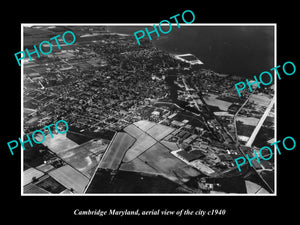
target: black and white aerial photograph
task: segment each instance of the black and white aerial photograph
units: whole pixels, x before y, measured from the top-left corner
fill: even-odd
[[[52,3],[40,1],[37,5],[32,2],[8,2],[2,15],[2,33],[1,64],[3,69],[0,92],[2,97],[0,146],[1,160],[1,184],[2,202],[6,204],[1,211],[1,219],[13,223],[47,224],[140,225],[155,224],[189,225],[241,224],[251,220],[259,224],[269,224],[281,220],[297,221],[298,208],[290,203],[297,200],[297,174],[300,156],[296,145],[298,132],[298,106],[299,86],[297,80],[298,52],[296,48],[298,41],[297,31],[299,16],[296,3],[288,2],[283,3],[211,1],[181,2],[109,2],[66,2]]]
[[[27,141],[21,154],[21,194],[42,196],[55,195],[63,196],[80,195],[145,195],[200,196],[204,195],[219,196],[271,196],[277,193],[277,169],[276,158],[267,151],[261,153],[260,149],[275,142],[276,118],[276,77],[271,69],[276,66],[276,23],[254,24],[222,24],[180,23],[180,29],[174,22],[170,28],[167,23],[158,28],[157,20],[155,29],[151,23],[103,24],[83,24],[77,23],[63,24],[21,23],[22,53],[16,56],[16,68],[21,64],[22,80],[22,138]],[[264,76],[262,81],[258,75],[267,70],[273,77]]]

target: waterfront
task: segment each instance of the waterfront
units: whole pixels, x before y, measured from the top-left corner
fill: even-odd
[[[128,184],[124,181],[130,174],[119,173],[122,171],[137,173],[133,178],[145,180],[144,176],[160,176],[155,178],[167,178],[165,185],[153,185],[149,192],[209,193],[215,185],[199,179],[205,177],[227,177],[242,176],[235,167],[234,159],[240,155],[235,146],[235,139],[231,138],[235,131],[232,125],[234,113],[250,93],[245,90],[245,95],[239,99],[233,86],[242,77],[228,76],[215,72],[206,66],[193,63],[197,58],[190,54],[185,54],[187,60],[181,60],[169,53],[153,46],[154,42],[146,41],[140,46],[136,45],[134,37],[121,35],[116,31],[106,34],[106,27],[72,27],[78,36],[78,41],[63,53],[55,53],[50,57],[45,57],[25,64],[24,73],[25,89],[24,93],[26,114],[24,130],[29,133],[58,119],[66,119],[70,125],[70,133],[66,137],[70,139],[65,147],[61,148],[53,143],[54,149],[48,144],[33,157],[25,151],[26,167],[29,175],[41,170],[44,177],[49,176],[63,186],[58,191],[76,193],[85,193],[88,187],[96,182],[98,176],[109,175],[108,183],[118,180],[118,176],[127,189],[115,189],[116,192],[148,192],[146,189],[140,190],[139,186]],[[249,105],[249,110],[242,110],[245,116],[254,114],[259,117],[256,105]],[[196,183],[200,182],[199,188],[186,187],[185,182],[197,177]],[[40,180],[45,178],[37,178],[25,187],[41,187]],[[102,182],[101,186],[95,185],[94,191],[106,192]],[[37,82],[43,83],[44,88],[34,87]],[[157,187],[168,186],[172,189],[158,190]],[[37,31],[33,28],[24,30],[29,33]],[[44,31],[50,33],[55,31],[45,28]],[[273,90],[261,90],[267,94]],[[60,63],[71,65],[67,68]],[[208,190],[204,183],[212,188]],[[58,192],[46,189],[51,193]],[[102,35],[94,35],[98,31]],[[228,192],[236,192],[234,188]],[[244,124],[239,124],[242,130]],[[261,102],[261,109],[265,102]],[[114,138],[111,136],[128,138]],[[97,151],[91,145],[96,146]]]
[[[193,54],[203,62],[205,67],[209,68],[216,72],[245,77],[250,77],[261,72],[273,67],[274,63],[274,26],[188,26],[183,26],[179,29],[174,29],[166,36],[163,35],[158,38],[154,38],[152,41],[155,47],[173,54],[182,54],[189,53]],[[131,34],[139,29],[145,28],[141,26],[110,26],[109,31]]]

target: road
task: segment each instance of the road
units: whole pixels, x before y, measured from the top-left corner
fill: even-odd
[[[102,158],[99,164],[99,167],[105,169],[118,170],[119,167],[124,156],[129,148],[133,145],[136,140],[132,137],[126,133],[120,132],[114,136],[114,139],[112,139],[110,144]]]
[[[258,133],[266,118],[270,112],[274,104],[275,100],[275,96],[274,96],[264,113],[254,130],[245,146],[251,147]]]
[[[254,92],[253,92],[249,95],[247,99],[238,110],[234,116],[234,120],[233,122],[235,131],[235,135],[237,142],[238,140],[238,136],[237,132],[236,119],[237,116],[241,110],[247,103],[252,95],[255,91],[254,89]]]
[[[218,119],[210,110],[207,106],[207,105],[204,99],[203,98],[201,91],[198,88],[198,95],[206,108],[217,121],[220,125],[223,131],[225,131],[232,141],[234,144],[235,142],[236,149],[245,159],[246,157],[246,156],[244,152],[242,150],[238,141],[238,140],[239,139],[235,140],[230,133],[226,130],[222,124],[223,123],[220,123]],[[258,177],[264,185],[266,187],[263,187],[271,193],[273,193],[273,189],[270,186],[258,172],[254,167],[248,167],[248,169],[252,170]],[[184,82],[186,88],[187,89],[188,85]],[[245,103],[249,100],[245,100],[247,101],[242,105],[247,104]],[[271,108],[269,104],[268,109],[269,107]],[[249,164],[245,164],[243,165],[247,165]],[[271,101],[274,101],[274,97],[273,100]],[[189,91],[188,93],[190,94]],[[271,105],[273,105],[272,103]],[[198,110],[198,107],[197,108]]]

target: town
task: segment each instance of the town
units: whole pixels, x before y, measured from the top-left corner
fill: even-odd
[[[52,54],[42,56],[32,61],[24,58],[24,133],[29,134],[59,120],[68,121],[69,129],[66,134],[60,134],[53,131],[54,139],[48,133],[42,145],[33,145],[29,151],[24,151],[24,176],[23,183],[24,193],[59,194],[122,193],[257,193],[272,193],[274,189],[274,160],[264,161],[251,167],[246,163],[241,166],[241,173],[237,168],[234,160],[247,154],[251,157],[254,149],[264,146],[274,139],[274,85],[267,86],[251,91],[245,89],[241,97],[237,97],[234,84],[241,81],[240,77],[217,73],[206,67],[201,61],[191,54],[175,55],[155,48],[149,40],[141,40],[142,45],[137,45],[133,36],[109,32],[106,26],[55,26],[51,27],[25,27],[24,47],[32,46],[32,43],[66,30],[71,30],[76,36],[76,42],[59,51],[54,48]]]

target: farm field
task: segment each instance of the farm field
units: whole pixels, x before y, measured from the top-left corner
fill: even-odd
[[[111,141],[110,145],[102,159],[99,165],[100,168],[113,169],[111,170],[118,169],[118,168],[124,156],[124,155],[130,146],[134,143],[135,139],[133,138],[129,135],[127,133],[119,132],[119,134],[118,132],[112,141]]]
[[[200,172],[197,171],[171,154],[169,150],[166,147],[159,143],[157,143],[154,145],[144,153],[138,157],[140,159],[145,162],[157,171],[164,174],[170,179],[176,181],[178,181],[178,179],[188,179],[195,176],[200,175]]]
[[[89,179],[85,176],[70,166],[69,165],[65,165],[55,170],[50,171],[49,174],[49,175],[65,187],[69,189],[73,189],[75,192],[76,193],[83,193],[85,188],[87,185],[89,181]]]
[[[45,140],[43,143],[43,145],[47,146],[49,149],[57,154],[58,154],[67,150],[68,149],[80,146],[71,140],[66,137],[66,134],[57,134],[53,133],[53,137],[52,139],[50,134],[49,134],[45,136]],[[38,133],[35,137],[37,141],[41,141],[43,136]]]
[[[94,172],[95,169],[99,163],[102,156],[105,151],[105,150],[108,145],[108,143],[102,140],[97,140],[93,139],[81,145],[67,150],[59,153],[59,157],[78,170],[88,177],[90,178]]]

